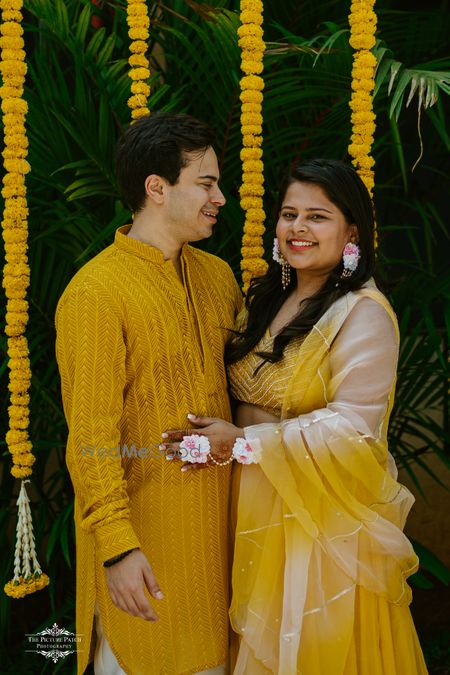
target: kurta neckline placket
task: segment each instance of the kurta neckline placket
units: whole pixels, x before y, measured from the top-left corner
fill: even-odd
[[[192,299],[191,284],[189,272],[189,265],[192,258],[190,247],[187,243],[183,245],[180,256],[182,272],[182,279],[180,280],[173,262],[169,259],[165,259],[161,250],[149,244],[127,236],[132,225],[125,225],[116,231],[114,243],[119,249],[152,263],[159,267],[163,275],[171,280],[170,291],[174,298],[179,302],[180,308],[185,315],[185,323],[193,337],[192,344],[195,348],[195,358],[197,365],[195,376],[203,378],[199,390],[202,390],[206,372],[206,355],[202,348],[202,341],[208,338],[204,333],[202,324],[198,319],[198,311]]]

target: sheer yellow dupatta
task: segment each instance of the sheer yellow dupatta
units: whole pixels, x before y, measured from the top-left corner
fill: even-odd
[[[292,675],[308,664],[308,672],[342,674],[352,637],[356,586],[395,604],[409,604],[411,597],[405,578],[417,568],[417,558],[402,529],[414,497],[396,481],[396,472],[389,458],[386,441],[387,424],[393,398],[395,361],[390,374],[383,373],[381,349],[398,350],[398,331],[395,316],[385,297],[372,286],[339,299],[326,313],[303,342],[298,354],[298,364],[286,390],[281,424],[263,424],[245,428],[246,436],[261,454],[259,465],[243,466],[240,486],[233,577],[233,598],[230,612],[233,628],[242,638],[234,675],[256,675],[269,672]],[[336,338],[345,321],[346,336],[339,346]],[[360,302],[367,297],[375,302]]]

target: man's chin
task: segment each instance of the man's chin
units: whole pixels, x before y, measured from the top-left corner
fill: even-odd
[[[213,226],[206,228],[194,238],[193,238],[189,241],[194,242],[195,242],[203,240],[211,237],[213,233]]]

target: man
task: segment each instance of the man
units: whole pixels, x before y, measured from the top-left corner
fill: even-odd
[[[118,229],[113,244],[84,266],[70,282],[57,308],[57,357],[61,375],[64,407],[69,429],[67,461],[74,487],[77,552],[77,633],[85,636],[78,657],[78,674],[83,673],[93,653],[92,629],[95,612],[96,628],[95,671],[97,675],[186,675],[199,672],[222,673],[227,653],[227,513],[229,467],[209,467],[201,471],[180,472],[180,462],[169,462],[158,448],[163,430],[185,426],[188,412],[231,418],[222,352],[242,297],[229,267],[221,260],[186,244],[209,237],[225,199],[218,185],[219,171],[210,128],[189,116],[157,112],[132,124],[119,143],[117,159],[118,180],[124,196],[134,214],[133,225]]]

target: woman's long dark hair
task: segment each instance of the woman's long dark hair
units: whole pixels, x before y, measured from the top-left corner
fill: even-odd
[[[374,274],[375,266],[374,233],[374,213],[372,201],[366,187],[357,173],[351,166],[337,160],[315,159],[298,164],[293,168],[280,187],[278,202],[278,213],[288,188],[294,182],[310,183],[321,187],[331,202],[340,209],[349,224],[353,224],[357,226],[361,256],[357,269],[349,278],[340,279],[343,268],[342,260],[336,267],[319,290],[301,303],[299,314],[275,337],[272,352],[258,352],[262,359],[261,366],[266,362],[276,362],[281,360],[285,348],[292,339],[306,335],[334,302],[350,291],[358,290]],[[266,275],[252,280],[246,299],[246,305],[248,312],[248,322],[243,332],[235,334],[226,347],[225,358],[228,364],[238,361],[253,349],[261,339],[272,321],[287,298],[297,286],[297,275],[292,273],[290,285],[283,291],[281,280],[281,265],[272,260]]]

